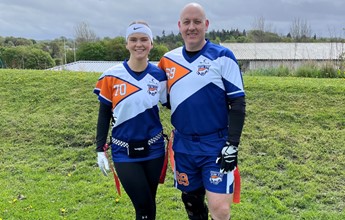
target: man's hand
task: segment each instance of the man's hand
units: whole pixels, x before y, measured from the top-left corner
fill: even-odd
[[[97,152],[97,159],[98,165],[103,174],[106,176],[108,175],[107,172],[108,170],[109,172],[109,165],[108,160],[105,154],[105,152]]]
[[[237,161],[238,147],[232,145],[227,141],[225,145],[222,149],[217,158],[216,161],[217,164],[220,164],[220,172],[226,174],[224,173],[228,173],[234,170],[237,165]]]

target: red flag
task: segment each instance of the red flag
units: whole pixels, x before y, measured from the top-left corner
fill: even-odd
[[[240,197],[241,185],[241,181],[240,174],[238,166],[237,166],[235,170],[234,171],[234,185],[233,202],[236,203],[240,203]]]
[[[113,166],[112,165],[110,166],[113,173],[115,185],[117,192],[119,195],[120,196],[121,196],[120,183],[118,176],[117,176]]]
[[[173,167],[173,164],[171,163],[175,162],[171,160],[173,160],[172,141],[173,143],[173,131],[172,131],[169,138],[168,139],[165,155],[164,163],[163,166],[159,181],[159,183],[163,184],[165,180],[168,165],[168,161],[170,158],[170,162]]]
[[[169,152],[168,149],[166,149],[164,162],[161,173],[159,181],[160,184],[163,184],[165,180],[167,168],[168,160],[168,156]],[[168,143],[169,145],[169,140]]]
[[[172,171],[174,172],[175,163],[174,158],[174,152],[172,148],[174,137],[174,131],[171,131],[171,133],[168,145],[169,157],[169,159]]]
[[[117,176],[113,166],[111,162],[110,167],[111,169],[114,177],[115,187],[119,196],[121,196],[120,183],[118,176]],[[109,147],[108,143],[107,145],[106,143],[104,147],[103,146],[104,153],[106,157],[108,160],[109,161],[108,155],[107,154],[107,150]]]

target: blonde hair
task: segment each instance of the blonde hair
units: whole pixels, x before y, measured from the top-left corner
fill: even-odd
[[[134,21],[128,25],[130,26],[134,24],[141,24],[145,25],[150,28],[147,22],[142,20],[136,20],[138,21]]]

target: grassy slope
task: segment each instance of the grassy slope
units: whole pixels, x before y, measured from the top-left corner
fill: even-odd
[[[97,167],[93,144],[98,105],[92,90],[99,73],[76,73],[20,70],[0,70],[0,142],[0,219],[134,219],[132,206],[124,190],[122,197],[116,196],[112,177],[102,177]],[[345,79],[315,79],[293,78],[261,77],[248,76],[244,78],[247,92],[247,115],[239,159],[242,178],[242,203],[233,205],[233,219],[345,219],[345,146]],[[182,219],[186,216],[178,191],[172,187],[172,173],[170,169],[165,184],[160,186],[157,198],[157,220]],[[163,123],[169,128],[168,118]],[[167,118],[168,112],[164,112],[163,117]]]

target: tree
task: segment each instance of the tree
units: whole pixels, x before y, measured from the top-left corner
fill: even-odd
[[[241,43],[248,43],[249,42],[248,38],[244,36],[241,36],[237,38],[236,42]]]
[[[56,39],[47,44],[48,47],[48,50],[52,57],[52,58],[61,60],[62,62],[64,53],[64,48],[63,41],[59,40],[61,39]]]
[[[54,60],[52,58],[48,53],[36,48],[31,48],[33,49],[29,49],[28,52],[27,60],[25,65],[25,69],[45,69],[53,67],[55,64]]]
[[[5,38],[0,36],[0,46],[5,46],[4,41],[5,43]]]
[[[290,33],[292,38],[297,42],[304,42],[311,38],[311,27],[306,20],[303,20],[299,18],[295,18],[293,22],[290,27]]]
[[[19,46],[15,47],[11,47],[5,48],[5,49],[2,53],[2,57],[3,61],[7,67],[7,68],[26,69],[45,69],[53,67],[55,64],[54,60],[51,57],[49,53],[37,48],[26,46]]]
[[[82,60],[99,61],[105,60],[106,49],[104,45],[104,43],[99,41],[100,42],[85,42],[80,45],[77,51],[76,55],[78,60]]]
[[[167,52],[169,51],[168,47],[163,44],[154,44],[154,46],[151,50],[149,55],[149,59],[153,61],[159,61],[162,56]]]
[[[19,37],[20,38],[12,37],[5,37],[2,44],[5,46],[30,46],[34,44],[36,44],[36,42],[35,40],[27,39]]]
[[[266,31],[265,22],[265,18],[262,16],[258,17],[257,16],[252,24],[252,30],[258,30],[264,32]]]
[[[264,38],[265,26],[265,19],[261,16],[262,17],[257,17],[254,21],[252,25],[253,27],[251,31],[249,31],[249,37],[255,42],[264,42]]]
[[[271,42],[271,40],[269,40],[267,35],[271,35],[272,31],[272,25],[267,25],[263,16],[262,16],[255,18],[255,19],[252,25],[252,27],[253,27],[251,31],[249,31],[249,35],[251,35],[250,39],[251,38],[254,42]],[[268,34],[269,33],[271,34]]]
[[[110,61],[116,61],[120,60],[122,61],[129,58],[129,52],[126,48],[125,43],[126,45],[126,41],[124,37],[117,37],[113,39],[108,39],[102,40],[105,42],[103,42],[105,46],[105,60]]]
[[[75,40],[78,45],[85,42],[94,42],[98,40],[98,39],[94,31],[89,27],[88,23],[84,22],[82,22],[75,26]]]

